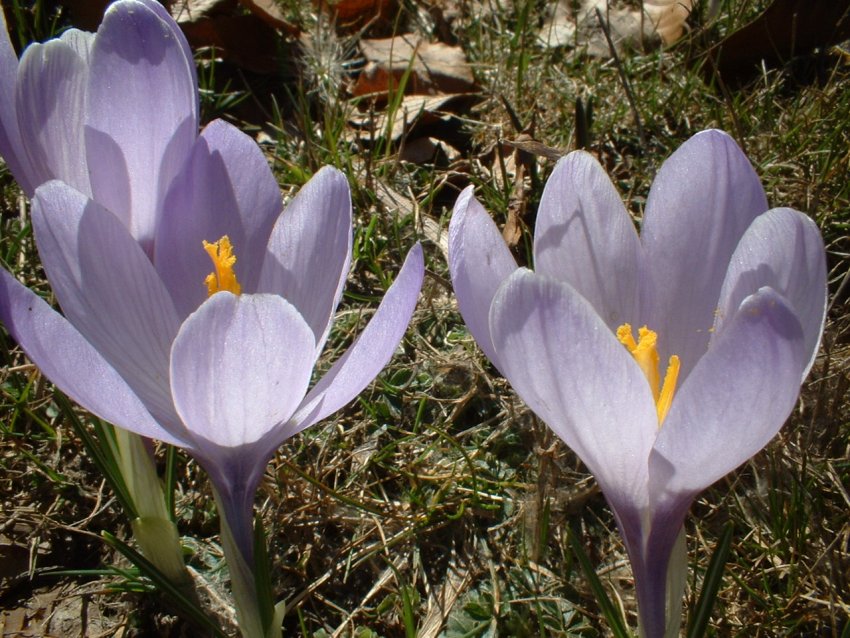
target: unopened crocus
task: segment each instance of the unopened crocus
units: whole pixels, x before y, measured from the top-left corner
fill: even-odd
[[[262,626],[253,585],[252,507],[255,490],[269,460],[283,441],[343,407],[371,382],[396,350],[415,307],[424,271],[421,247],[413,247],[393,284],[358,339],[311,388],[313,370],[329,333],[351,261],[352,223],[349,184],[340,172],[327,167],[316,173],[284,211],[278,185],[256,143],[232,126],[216,120],[197,135],[197,93],[186,41],[159,5],[149,0],[123,0],[111,6],[91,46],[84,122],[88,184],[54,180],[34,188],[32,222],[39,253],[62,315],[4,271],[0,272],[0,319],[26,353],[56,385],[84,408],[124,429],[183,447],[199,461],[211,478],[222,511],[223,542],[227,547],[242,632],[245,636],[275,635],[275,627]],[[157,88],[147,93],[126,78],[154,77]],[[120,95],[109,95],[108,88],[123,87]]]
[[[693,136],[663,164],[651,188],[639,234],[606,173],[590,154],[575,151],[559,161],[546,185],[538,211],[533,248],[534,270],[518,268],[490,217],[468,189],[457,200],[450,226],[449,255],[451,274],[461,313],[477,343],[531,409],[580,457],[597,480],[614,513],[634,571],[641,634],[650,638],[678,635],[682,580],[675,591],[667,591],[668,567],[690,505],[699,492],[750,458],[770,441],[790,414],[817,350],[826,314],[825,251],[817,226],[802,213],[786,208],[770,208],[753,168],[731,137],[712,129]]]

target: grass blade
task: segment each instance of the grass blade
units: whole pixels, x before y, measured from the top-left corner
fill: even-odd
[[[702,589],[695,609],[688,624],[687,638],[701,638],[705,633],[722,579],[722,575],[728,558],[733,532],[733,524],[728,522],[710,560],[705,576]]]
[[[632,638],[624,620],[618,609],[611,601],[589,559],[577,537],[574,530],[570,529],[568,535],[572,550],[580,564],[584,573],[590,584],[598,604],[603,615],[606,619],[615,638]]]

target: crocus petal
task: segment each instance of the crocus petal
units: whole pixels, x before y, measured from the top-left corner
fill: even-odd
[[[26,193],[31,196],[37,184],[33,183],[32,170],[22,142],[17,117],[15,101],[15,88],[19,63],[17,55],[11,43],[3,11],[0,10],[0,153],[15,178]]]
[[[419,295],[424,275],[424,260],[421,246],[417,244],[410,251],[395,281],[387,291],[373,317],[356,340],[343,355],[311,390],[297,412],[279,434],[280,440],[290,437],[340,409],[357,396],[377,375],[390,359],[401,339],[409,323]]]
[[[657,431],[657,413],[647,380],[633,359],[589,303],[566,283],[520,269],[501,286],[494,299],[490,319],[492,338],[505,376],[522,399],[582,460],[596,477],[614,510],[628,503],[635,509],[646,502],[646,461]]]
[[[157,269],[170,291],[181,316],[186,316],[197,308],[208,296],[204,280],[214,267],[203,247],[203,241],[214,242],[226,234],[231,241],[237,261],[235,272],[244,292],[257,290],[259,276],[271,230],[283,207],[279,188],[260,149],[252,139],[233,126],[221,120],[215,120],[206,127],[196,142],[189,160],[174,182],[165,200],[162,220],[157,228],[155,259]]]
[[[781,295],[769,288],[763,288],[743,302],[677,393],[650,457],[650,492],[659,495],[659,499],[688,497],[707,487],[758,452],[778,431],[792,410],[798,396],[801,374],[809,355],[804,350],[804,333],[794,311]]]
[[[499,286],[516,269],[517,265],[494,222],[474,196],[471,185],[461,193],[455,204],[449,227],[449,264],[452,281],[461,314],[470,332],[490,361],[501,370],[498,352],[493,346],[490,332],[489,313],[493,298]]]
[[[807,355],[807,364],[802,372],[805,377],[814,361],[825,321],[827,302],[826,265],[824,245],[818,227],[809,217],[792,209],[783,208],[770,210],[756,219],[747,231],[735,251],[721,292],[714,334],[719,335],[728,319],[734,316],[743,299],[765,286],[773,288],[789,302],[800,321],[805,335],[804,350]]]
[[[207,456],[214,458],[224,449],[244,447],[259,440],[277,425],[290,417],[306,393],[312,371],[314,344],[313,333],[294,307],[281,297],[270,295],[234,295],[228,292],[218,292],[211,297],[184,322],[174,342],[171,355],[171,386],[176,408],[184,423]]]
[[[144,436],[155,438],[177,445],[183,445],[183,441],[162,428],[152,417],[143,404],[119,374],[69,322],[40,298],[18,282],[5,271],[0,270],[0,319],[10,334],[21,346],[27,355],[51,381],[76,402],[103,419]]]
[[[88,77],[88,51],[94,35],[71,29],[59,39],[54,39],[42,44],[36,43],[29,46],[21,58],[17,84],[17,110],[21,136],[27,140],[26,150],[30,159],[34,183],[39,184],[54,179],[60,179],[86,195],[91,195],[84,147],[83,123],[85,116],[86,92]]]
[[[650,307],[642,307],[646,324],[659,334],[659,353],[663,362],[671,355],[678,354],[681,362],[680,380],[684,380],[707,347],[721,288],[731,257],[741,238],[754,219],[768,208],[763,189],[750,163],[731,137],[719,131],[709,130],[695,135],[681,146],[662,166],[650,190],[641,234],[653,294]]]
[[[155,418],[163,423],[174,423],[176,419],[168,391],[168,362],[171,343],[179,326],[177,315],[168,293],[145,254],[116,217],[62,182],[52,181],[38,188],[33,203],[33,224],[40,255],[52,287],[66,317],[123,377],[145,403]]]
[[[624,323],[638,321],[640,252],[641,247],[635,227],[611,181],[596,159],[586,152],[577,151],[560,160],[546,183],[538,210],[534,240],[534,267],[536,272],[568,283],[588,300],[612,331]]]
[[[198,100],[194,65],[183,37],[170,18],[166,18],[151,2],[125,0],[109,7],[95,39],[92,51],[86,132],[86,150],[94,198],[121,218],[132,234],[151,255],[157,215],[168,187],[185,162],[197,134],[198,122]]]
[[[350,264],[352,247],[350,190],[345,176],[333,167],[323,167],[304,185],[279,219],[272,232],[266,253],[258,291],[282,295],[294,305],[312,328],[316,337],[316,357],[321,350],[330,328],[332,317],[340,298]]]

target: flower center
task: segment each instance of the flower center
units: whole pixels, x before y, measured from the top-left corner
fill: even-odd
[[[648,380],[657,409],[659,428],[663,422],[671,406],[677,382],[680,366],[680,361],[678,355],[672,355],[669,359],[667,368],[662,384],[659,369],[660,358],[657,351],[657,333],[644,326],[639,329],[637,343],[633,336],[632,326],[627,323],[620,326],[617,330],[617,338],[630,352]]]
[[[205,282],[209,296],[221,291],[227,291],[237,295],[241,294],[241,287],[234,272],[233,268],[237,260],[233,252],[233,248],[228,236],[226,235],[214,243],[203,241],[203,246],[213,262],[215,270],[205,278]]]

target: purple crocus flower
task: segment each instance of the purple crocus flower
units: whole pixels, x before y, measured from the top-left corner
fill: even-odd
[[[663,164],[650,190],[640,237],[606,173],[591,155],[577,151],[560,160],[548,181],[539,206],[533,250],[535,271],[518,268],[491,219],[468,188],[457,200],[450,226],[449,252],[451,275],[462,315],[479,345],[527,404],[577,454],[595,476],[617,519],[634,571],[642,635],[655,638],[677,631],[679,618],[665,618],[667,565],[694,496],[755,454],[776,434],[795,404],[801,383],[814,361],[826,315],[825,251],[817,226],[803,214],[787,208],[768,209],[764,192],[749,162],[731,138],[714,129],[693,136]]]
[[[359,338],[311,388],[313,369],[327,339],[351,262],[352,218],[348,182],[337,169],[323,168],[303,187],[284,212],[278,185],[256,143],[222,120],[210,123],[198,136],[197,88],[191,55],[182,34],[161,6],[151,0],[121,0],[110,7],[96,36],[76,35],[26,50],[18,73],[15,118],[9,118],[8,102],[2,106],[5,147],[0,149],[25,187],[40,183],[41,169],[61,178],[34,188],[32,221],[41,260],[63,314],[57,312],[5,271],[0,271],[0,319],[25,352],[58,387],[93,414],[133,432],[180,446],[196,457],[212,479],[232,539],[248,566],[252,566],[251,512],[254,493],[268,461],[283,441],[343,407],[370,383],[396,350],[416,305],[424,270],[421,246],[412,249],[397,278]],[[20,109],[28,89],[50,91],[48,80],[27,70],[36,58],[43,75],[79,65],[72,92],[78,99],[65,126],[56,115]],[[72,138],[85,141],[85,166],[53,155],[51,145]],[[31,148],[21,149],[22,130],[44,124],[44,168]]]
[[[29,45],[18,62],[8,37],[4,17],[0,17],[0,153],[29,197],[41,183],[57,178],[98,201],[122,218],[137,238],[149,249],[155,221],[167,189],[189,154],[198,132],[198,87],[193,57],[184,36],[163,6],[153,0],[122,0],[109,7],[97,35],[73,29],[48,42]]]

